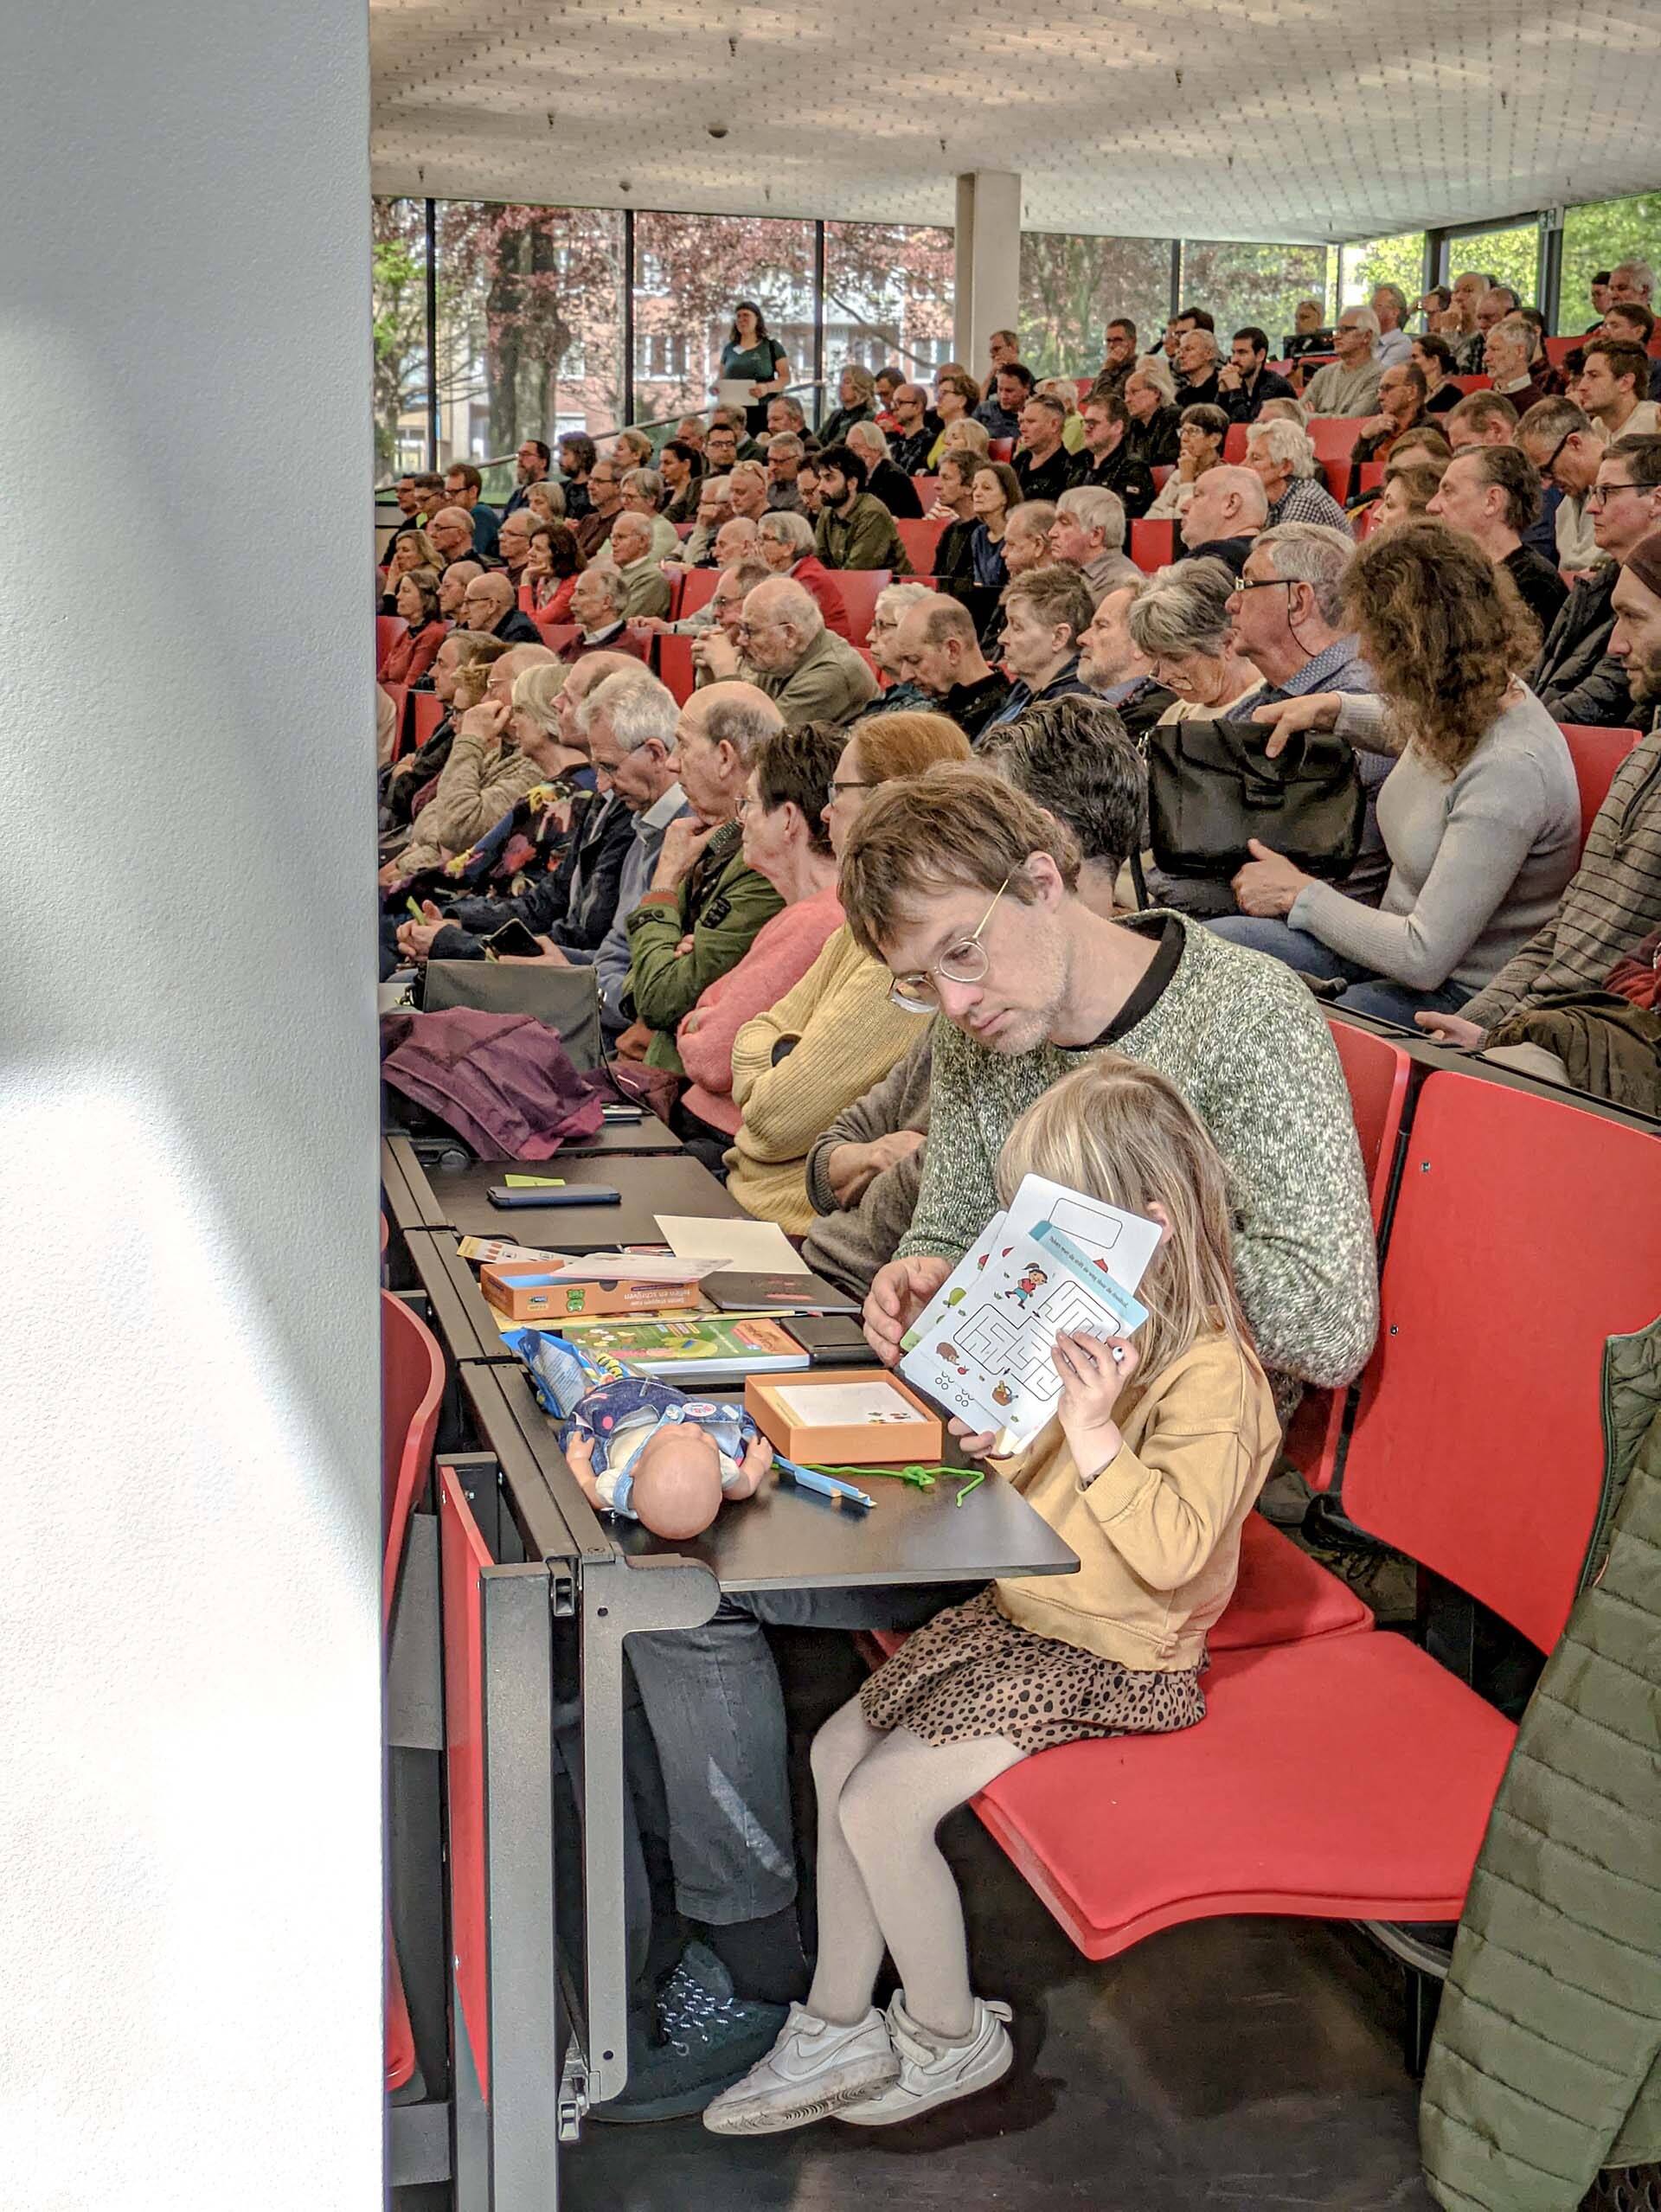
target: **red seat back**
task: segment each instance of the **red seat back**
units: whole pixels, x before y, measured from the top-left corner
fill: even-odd
[[[1548,360],[1555,366],[1560,365],[1569,353],[1583,346],[1587,341],[1584,338],[1569,334],[1557,337],[1548,337],[1543,343]]]
[[[1222,449],[1222,458],[1225,463],[1237,465],[1243,463],[1246,457],[1247,425],[1244,423],[1231,423],[1225,435]]]
[[[939,475],[915,472],[910,478],[923,511],[926,516],[937,499],[939,489]]]
[[[840,570],[834,571],[847,611],[848,637],[857,646],[863,648],[873,621],[877,594],[892,580],[890,570]]]
[[[446,711],[444,702],[433,692],[415,691],[411,694],[410,713],[411,716],[410,745],[417,750],[430,739],[442,722]]]
[[[1145,573],[1151,573],[1175,559],[1175,524],[1172,520],[1133,520],[1129,525],[1129,552],[1133,563]]]
[[[1309,422],[1308,430],[1317,459],[1323,464],[1337,460],[1348,462],[1356,439],[1360,432],[1360,419],[1353,417],[1315,417]]]
[[[1556,1642],[1573,1600],[1601,1490],[1601,1365],[1606,1338],[1646,1327],[1661,1306],[1661,1136],[1563,1101],[1462,1073],[1436,1071],[1420,1087],[1382,1278],[1382,1320],[1377,1348],[1366,1372],[1344,1469],[1344,1508],[1355,1521],[1491,1607],[1544,1651]]]
[[[1492,378],[1486,375],[1465,375],[1453,376],[1450,379],[1465,396],[1476,391],[1491,388]]]
[[[692,694],[695,674],[689,638],[664,634],[658,638],[658,675],[679,704],[683,705]]]
[[[1583,849],[1592,824],[1607,793],[1618,768],[1639,742],[1639,733],[1634,729],[1560,725],[1571,753],[1581,802],[1581,842]]]
[[[1381,460],[1358,464],[1358,489],[1363,491],[1381,490],[1385,478],[1386,464]]]
[[[920,574],[932,571],[937,547],[946,524],[926,520],[895,519],[895,529],[914,570]]]
[[[551,651],[559,652],[579,636],[579,625],[570,621],[551,621],[540,614],[531,617],[542,644]]]
[[[1329,459],[1321,464],[1325,487],[1331,496],[1341,506],[1347,497],[1350,465],[1347,459],[1337,460]]]
[[[687,571],[683,578],[676,619],[683,619],[706,606],[713,597],[721,573],[716,569],[695,568]]]
[[[382,1388],[383,1630],[389,1622],[410,1513],[429,1472],[445,1374],[443,1351],[431,1331],[407,1303],[384,1292],[381,1294]]]
[[[1408,1052],[1384,1036],[1331,1016],[1329,1021],[1349,1092],[1369,1192],[1375,1230],[1382,1228],[1394,1162],[1403,1121],[1413,1064]]]
[[[1013,439],[997,439],[989,441],[988,458],[994,460],[1010,461],[1013,458],[1014,443]]]
[[[408,625],[399,616],[375,616],[375,668],[378,674],[393,644],[407,634]]]

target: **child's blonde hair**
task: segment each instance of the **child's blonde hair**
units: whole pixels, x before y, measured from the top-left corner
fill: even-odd
[[[1016,1123],[999,1156],[996,1179],[1001,1202],[1007,1205],[1024,1175],[1034,1173],[1131,1212],[1146,1215],[1156,1202],[1170,1219],[1170,1233],[1151,1260],[1137,1294],[1151,1317],[1139,1333],[1141,1380],[1148,1380],[1185,1354],[1202,1333],[1220,1326],[1247,1347],[1252,1342],[1235,1286],[1232,1260],[1232,1214],[1225,1166],[1202,1124],[1174,1084],[1154,1070],[1117,1054],[1103,1053],[1055,1084]]]

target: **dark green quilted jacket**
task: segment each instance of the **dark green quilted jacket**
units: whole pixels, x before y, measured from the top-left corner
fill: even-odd
[[[1638,1335],[1610,1339],[1604,1365],[1604,1419],[1608,1481],[1580,1597],[1526,1711],[1491,1817],[1459,1928],[1423,2088],[1421,2150],[1433,2196],[1449,2212],[1573,2212],[1601,2169],[1661,2160],[1661,1322]]]

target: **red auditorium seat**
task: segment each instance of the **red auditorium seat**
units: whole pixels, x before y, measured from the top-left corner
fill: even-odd
[[[1227,464],[1238,465],[1245,462],[1247,426],[1243,423],[1231,423],[1225,435],[1222,449],[1222,458]]]
[[[1491,1606],[1543,1651],[1556,1642],[1573,1600],[1601,1492],[1600,1371],[1605,1337],[1643,1328],[1655,1315],[1655,1253],[1661,1246],[1661,1144],[1647,1131],[1471,1074],[1437,1071],[1421,1087],[1382,1278],[1382,1327],[1364,1382],[1345,1471],[1344,1507],[1356,1523]],[[1180,1921],[1245,1912],[1410,1921],[1456,1920],[1514,1735],[1510,1723],[1404,1636],[1373,1632],[1219,1653],[1205,1680],[1208,1717],[1178,1734],[1075,1744],[1023,1760],[975,1800],[979,1815],[1082,1952],[1101,1959]],[[1587,1235],[1619,1191],[1622,1238]],[[1552,1315],[1552,1356],[1540,1357],[1541,1316]]]
[[[557,653],[579,635],[579,625],[568,620],[551,621],[540,615],[534,615],[532,619],[543,645]]]
[[[409,744],[416,751],[433,736],[442,722],[446,709],[443,702],[432,692],[414,691],[411,695]]]
[[[856,645],[863,648],[873,622],[876,598],[893,579],[888,569],[861,570],[841,569],[834,572],[847,610],[848,636]]]
[[[939,489],[939,475],[915,473],[910,478],[926,516],[936,500]]]
[[[683,619],[709,604],[713,597],[720,578],[720,571],[714,569],[692,568],[686,571],[680,580],[679,598],[675,611],[675,619]]]
[[[1581,843],[1584,847],[1593,821],[1608,792],[1618,768],[1639,742],[1639,733],[1634,729],[1560,725],[1572,756],[1581,801]]]
[[[1407,1052],[1385,1036],[1337,1016],[1328,1017],[1348,1088],[1369,1189],[1375,1233],[1382,1232],[1393,1183],[1414,1066]],[[1297,1408],[1286,1432],[1286,1456],[1314,1490],[1327,1491],[1335,1478],[1344,1425],[1348,1391],[1309,1389]]]
[[[375,619],[375,667],[378,675],[394,643],[407,633],[407,625],[398,616],[377,615]]]
[[[1361,426],[1358,419],[1350,417],[1316,417],[1310,421],[1308,431],[1317,459],[1322,463],[1340,460],[1348,463]]]
[[[1172,561],[1175,556],[1175,523],[1170,519],[1151,521],[1143,519],[1131,522],[1129,531],[1129,552],[1133,563],[1145,573],[1151,573]]]
[[[657,640],[658,659],[657,673],[679,704],[684,704],[695,687],[695,673],[691,653],[691,638],[662,634]]]
[[[932,571],[936,549],[946,524],[926,520],[895,519],[895,529],[914,570],[921,574]]]
[[[1374,490],[1382,488],[1385,478],[1386,464],[1381,460],[1358,464],[1358,487],[1362,491]]]
[[[990,458],[996,460],[1010,461],[1013,457],[1015,441],[1011,439],[1000,439],[989,440],[988,454]]]
[[[1326,490],[1341,506],[1347,497],[1351,463],[1346,458],[1340,460],[1329,459],[1322,463],[1322,472]]]
[[[1549,337],[1543,342],[1548,359],[1553,366],[1560,365],[1571,352],[1585,345],[1587,339],[1572,335]]]
[[[381,1297],[382,1337],[382,1404],[383,1638],[388,1628],[410,1517],[416,1497],[428,1478],[445,1376],[442,1349],[417,1314],[404,1302],[382,1291]],[[388,1924],[385,1950],[385,2091],[389,2093],[406,2087],[415,2077],[417,2056],[393,1931]]]

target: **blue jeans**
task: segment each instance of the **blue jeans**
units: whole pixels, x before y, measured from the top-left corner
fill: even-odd
[[[841,1629],[915,1629],[947,1606],[962,1601],[981,1585],[938,1584],[927,1586],[780,1590],[725,1594],[713,1619],[698,1628],[630,1637],[624,1646],[657,1747],[668,1813],[670,1847],[679,1909],[689,1918],[720,1927],[771,1915],[792,1903],[796,1893],[796,1863],[787,1762],[787,1727],[780,1683],[762,1625]]]
[[[1433,991],[1419,991],[1395,982],[1335,952],[1313,935],[1279,919],[1235,915],[1209,920],[1208,926],[1236,945],[1268,954],[1303,973],[1322,978],[1343,978],[1349,987],[1332,1003],[1339,1010],[1350,1010],[1413,1029],[1415,1011],[1456,1012],[1474,993],[1474,987],[1450,982]]]

